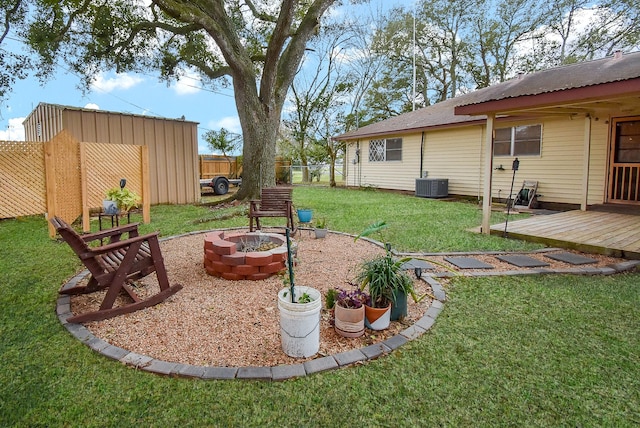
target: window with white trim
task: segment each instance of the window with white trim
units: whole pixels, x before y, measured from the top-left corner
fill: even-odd
[[[392,138],[388,139],[371,140],[369,146],[369,162],[400,161],[402,160],[402,138]]]
[[[494,156],[539,156],[541,152],[542,125],[526,125],[506,128],[499,128],[495,129],[494,146]]]

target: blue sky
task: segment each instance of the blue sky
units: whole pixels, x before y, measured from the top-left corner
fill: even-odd
[[[218,130],[223,127],[231,131],[240,133],[240,126],[233,96],[232,89],[223,89],[215,92],[202,88],[196,76],[188,77],[167,87],[166,83],[160,82],[155,72],[151,71],[144,75],[130,74],[117,75],[113,72],[106,70],[99,75],[91,90],[85,93],[77,87],[81,81],[80,77],[72,74],[61,64],[53,78],[43,85],[35,78],[18,81],[7,99],[3,100],[0,109],[0,140],[24,140],[24,131],[22,123],[31,111],[41,102],[79,107],[96,108],[102,110],[170,118],[179,118],[184,115],[186,120],[198,122],[199,153],[211,153],[202,139],[202,135],[206,130],[213,129]],[[386,9],[398,5],[412,5],[413,1],[406,0],[400,1],[371,0],[372,6],[380,5]]]

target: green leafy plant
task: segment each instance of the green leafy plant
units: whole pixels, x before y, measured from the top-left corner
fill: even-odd
[[[112,201],[116,202],[118,209],[125,211],[129,211],[139,205],[141,200],[140,196],[134,192],[126,188],[114,187],[106,191],[106,199]]]
[[[368,287],[372,305],[379,308],[386,307],[391,302],[395,302],[398,294],[403,293],[410,296],[417,303],[424,299],[428,294],[418,296],[413,285],[413,280],[403,268],[404,264],[413,259],[421,259],[438,265],[450,270],[447,266],[435,261],[416,257],[393,258],[390,243],[384,243],[385,255],[365,261],[359,266],[359,270],[356,275],[356,281],[361,284],[359,289],[363,290]],[[365,230],[355,237],[354,241],[381,231],[388,227],[386,221],[378,221],[365,228]]]
[[[394,260],[389,250],[387,250],[386,254],[364,262],[360,265],[360,269],[355,279],[360,283],[361,291],[368,287],[371,300],[372,306],[380,308],[388,306],[392,302],[396,301],[397,293],[402,292],[414,296],[413,281],[409,275],[401,268],[405,261],[404,259]]]
[[[333,288],[330,288],[325,294],[325,300],[326,308],[330,310],[334,308],[335,304],[337,298],[339,293],[337,289]]]
[[[327,225],[326,218],[319,218],[316,224],[316,228],[319,229],[326,229],[327,227]]]

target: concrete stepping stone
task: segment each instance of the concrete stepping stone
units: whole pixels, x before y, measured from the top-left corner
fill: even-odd
[[[528,268],[549,266],[549,263],[524,255],[502,255],[495,257],[500,260],[519,267]]]
[[[577,254],[572,253],[568,252],[562,252],[560,253],[546,254],[545,257],[555,260],[560,261],[574,265],[578,265],[596,263],[597,260]]]
[[[446,261],[452,264],[460,269],[493,269],[493,266],[473,257],[444,257]]]
[[[435,268],[434,265],[424,260],[418,259],[412,259],[402,264],[401,268],[404,270],[412,270],[416,268],[420,268],[424,270],[431,270]]]

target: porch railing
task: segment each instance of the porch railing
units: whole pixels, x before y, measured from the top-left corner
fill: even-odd
[[[635,163],[633,164],[628,163],[624,164],[613,164],[611,168],[609,200],[611,202],[640,202],[640,164]]]

